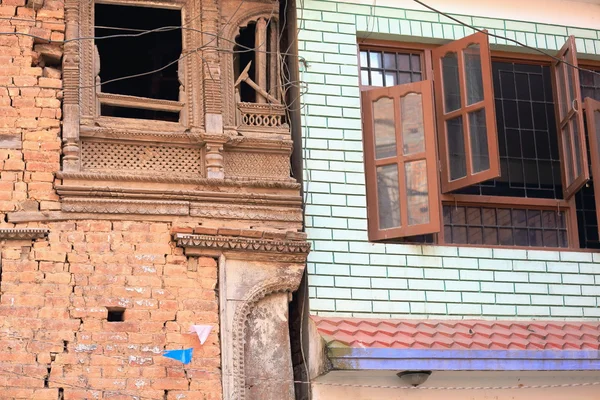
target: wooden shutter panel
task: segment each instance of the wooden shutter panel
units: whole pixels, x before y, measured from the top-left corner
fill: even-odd
[[[435,86],[438,135],[441,165],[441,186],[444,193],[501,176],[500,169],[494,100],[490,51],[487,34],[477,33],[432,50],[432,56]]]
[[[439,198],[432,90],[431,81],[421,81],[413,83],[369,90],[362,92],[363,130],[367,192],[369,240],[381,240],[440,232]]]
[[[589,179],[589,175],[583,118],[579,77],[579,70],[564,63],[566,62],[577,67],[576,49],[574,36],[570,36],[565,44],[556,56],[562,61],[555,61],[552,65],[554,84],[555,109],[557,124],[562,173],[563,190],[564,198],[569,200]]]
[[[596,200],[596,207],[597,221],[600,221],[600,101],[589,98],[585,98],[585,110],[587,126],[587,135],[589,140],[589,144],[591,163],[591,175],[593,180],[594,192],[594,196]],[[598,224],[599,234],[600,237],[600,224]]]

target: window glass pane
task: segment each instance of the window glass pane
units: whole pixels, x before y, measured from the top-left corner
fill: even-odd
[[[398,84],[402,84],[411,83],[412,81],[411,77],[411,73],[403,72],[399,72],[398,76],[399,74]]]
[[[385,75],[385,86],[393,86],[397,84],[396,79],[396,73],[394,72],[386,72]]]
[[[408,221],[408,225],[414,225],[429,223],[428,189],[426,164],[426,160],[419,160],[405,163],[406,198]]]
[[[569,105],[569,101],[566,95],[566,92],[564,84],[565,80],[565,69],[564,71],[565,66],[563,63],[559,63],[556,68],[558,75],[558,82],[557,84],[559,92],[559,99],[555,100],[559,102],[560,117],[561,121],[566,115],[568,110]]]
[[[455,180],[466,176],[466,160],[464,143],[463,126],[462,116],[460,116],[446,121],[448,153],[450,168],[450,181]]]
[[[479,44],[471,45],[463,51],[464,62],[465,66],[465,71],[467,98],[468,105],[483,101],[483,86],[482,73],[480,49]]]
[[[513,245],[534,247],[566,247],[567,236],[565,227],[556,223],[557,219],[563,220],[565,216],[564,212],[550,211],[544,211],[533,209],[481,207],[470,206],[467,210],[467,218],[466,222],[461,218],[444,218],[444,225],[445,239],[447,243],[462,244]],[[452,209],[464,210],[466,207],[444,204],[443,209],[444,214],[452,215]],[[498,221],[494,216],[498,214]]]
[[[368,66],[368,61],[367,59],[368,55],[367,51],[361,51],[360,54],[360,64],[362,68],[367,68]]]
[[[445,110],[446,113],[459,109],[461,106],[460,91],[458,65],[458,58],[456,53],[447,53],[442,59],[442,66],[443,86]]]
[[[396,58],[394,53],[384,53],[384,68],[387,69],[396,69],[396,67],[395,58]]]
[[[383,85],[383,72],[381,71],[371,71],[371,86],[375,86],[382,87]]]
[[[371,51],[370,53],[369,51],[370,68],[382,68],[382,54],[379,52],[375,52]]]
[[[411,70],[414,71],[421,71],[421,59],[419,55],[412,55],[411,58]]]
[[[379,159],[396,156],[395,114],[394,111],[394,99],[383,97],[373,102],[374,133],[375,139],[375,155],[376,159]]]
[[[476,173],[490,169],[490,163],[488,149],[486,122],[485,109],[481,109],[474,112],[469,113],[469,128],[472,159],[472,169],[473,173]]]
[[[574,167],[575,171],[575,176],[577,177],[581,175],[583,170],[583,160],[582,156],[580,139],[579,135],[577,119],[573,117],[570,122],[572,128],[573,142],[575,158],[575,163]]]
[[[573,167],[573,163],[572,144],[572,139],[569,127],[570,123],[566,123],[568,124],[562,129],[562,138],[564,153],[563,155],[565,159],[563,161],[566,165],[566,185],[568,186],[574,181],[575,177]]]
[[[368,86],[370,85],[369,78],[369,72],[366,70],[361,70],[361,85]]]
[[[385,229],[400,227],[400,208],[399,195],[398,172],[397,164],[383,166],[377,167],[377,187],[379,218],[379,229]]]
[[[398,70],[406,71],[410,71],[411,70],[410,65],[410,55],[408,54],[397,54],[397,62]]]
[[[410,93],[400,99],[403,148],[404,155],[422,152],[425,150],[423,117],[422,98],[422,94]]]

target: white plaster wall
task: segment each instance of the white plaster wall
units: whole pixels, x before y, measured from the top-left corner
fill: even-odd
[[[532,388],[476,390],[426,390],[402,388],[385,389],[375,388],[345,387],[321,384],[321,383],[336,384],[402,386],[403,382],[390,371],[333,371],[313,381],[312,400],[481,400],[600,400],[600,385],[579,386],[538,389]],[[527,386],[588,383],[600,381],[600,372],[587,372],[583,371],[565,372],[481,372],[471,371],[449,372],[436,371],[421,387],[446,387],[517,386],[522,385]]]
[[[594,29],[600,29],[600,0],[478,0],[423,0],[421,1],[443,12],[483,17],[524,21]],[[412,0],[341,0],[348,3],[383,6],[418,10],[427,10]]]

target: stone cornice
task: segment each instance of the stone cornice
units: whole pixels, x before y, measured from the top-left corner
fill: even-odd
[[[220,253],[231,251],[240,252],[260,252],[275,253],[281,255],[285,254],[294,255],[307,256],[310,250],[310,243],[303,240],[273,239],[268,239],[262,238],[258,239],[243,237],[216,235],[203,235],[177,233],[173,235],[178,247],[193,248],[201,250],[207,250]]]
[[[25,240],[40,239],[46,237],[49,232],[49,229],[37,228],[24,228],[20,229],[14,228],[0,228],[0,240]]]

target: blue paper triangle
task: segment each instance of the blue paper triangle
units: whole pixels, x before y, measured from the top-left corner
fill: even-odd
[[[187,364],[191,362],[193,350],[193,348],[188,348],[190,349],[176,350],[166,350],[163,354],[163,356],[169,358],[182,362],[183,364]]]

